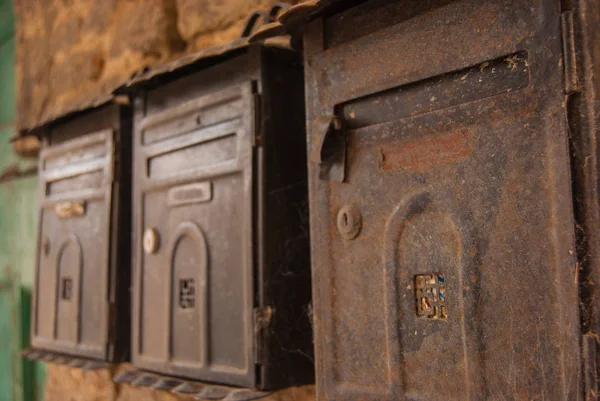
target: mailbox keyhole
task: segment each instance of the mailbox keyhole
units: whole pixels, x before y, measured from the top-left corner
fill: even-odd
[[[362,224],[362,217],[360,211],[356,206],[352,205],[344,205],[340,210],[337,217],[337,223],[338,229],[341,235],[344,239],[351,240],[358,236],[361,230]]]
[[[69,301],[72,299],[73,291],[73,282],[71,278],[67,277],[62,279],[62,283],[61,288],[62,286],[61,296],[62,300]]]

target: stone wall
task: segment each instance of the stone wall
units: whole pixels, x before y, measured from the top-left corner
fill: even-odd
[[[276,0],[14,0],[17,20],[17,107],[19,128],[31,127],[41,120],[57,115],[75,105],[84,104],[109,92],[144,66],[151,66],[171,60],[189,52],[229,41],[240,35],[246,16],[256,9],[267,9]]]
[[[86,371],[79,369],[73,369],[63,366],[49,364],[48,369],[47,383],[44,397],[44,401],[137,401],[141,400],[148,401],[193,401],[194,397],[175,395],[169,392],[140,388],[135,388],[126,384],[113,384],[110,378],[115,372],[110,370]],[[305,387],[292,388],[277,392],[260,400],[262,401],[315,401],[315,395],[314,386],[303,386]]]

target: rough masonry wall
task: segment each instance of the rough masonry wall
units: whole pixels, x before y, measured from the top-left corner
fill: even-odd
[[[57,115],[75,105],[87,103],[108,93],[143,67],[156,65],[179,57],[185,53],[229,41],[239,36],[246,18],[254,9],[267,9],[276,0],[14,0],[17,17],[17,107],[19,128],[33,127],[37,122]]]
[[[145,388],[135,388],[126,384],[113,384],[110,379],[115,372],[110,370],[86,371],[79,369],[73,369],[63,366],[49,364],[46,389],[44,396],[44,401],[180,401],[194,401],[194,397],[177,395],[164,391],[157,391]],[[315,401],[315,395],[314,386],[303,386],[305,387],[292,388],[281,391],[261,399],[261,401]]]

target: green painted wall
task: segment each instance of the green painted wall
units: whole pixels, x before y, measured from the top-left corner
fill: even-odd
[[[33,363],[20,358],[20,350],[28,345],[31,297],[34,275],[37,222],[37,178],[33,176],[0,182],[0,401],[36,401],[42,399],[45,374],[45,365],[39,362]],[[14,18],[11,0],[0,0],[0,177],[5,173],[16,168],[23,170],[36,164],[36,160],[21,160],[14,154],[9,140],[15,131],[15,73],[14,69],[15,57]]]

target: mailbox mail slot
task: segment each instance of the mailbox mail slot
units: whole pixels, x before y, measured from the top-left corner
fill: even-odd
[[[342,5],[314,20],[304,30],[308,115],[309,178],[318,400],[372,401],[452,399],[580,399],[580,338],[573,212],[571,189],[560,6],[559,1],[506,0],[416,1],[370,1],[342,10]]]
[[[38,259],[32,317],[31,343],[34,349],[26,354],[31,357],[79,366],[90,360],[116,362],[126,359],[129,348],[129,294],[130,272],[129,239],[130,223],[130,131],[131,114],[128,107],[108,104],[97,109],[47,125],[42,138],[42,149],[39,163],[40,199]]]
[[[310,294],[310,275],[302,68],[295,53],[258,47],[249,48],[210,67],[186,67],[186,73],[174,70],[132,89],[134,101],[134,233],[135,255],[132,355],[134,367],[168,376],[257,389],[268,389],[313,381],[312,336],[309,313]],[[164,383],[169,389],[183,383],[171,380]],[[151,385],[157,381],[136,378]]]

